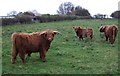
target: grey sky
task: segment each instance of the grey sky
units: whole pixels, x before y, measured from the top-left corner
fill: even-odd
[[[0,16],[4,16],[11,11],[16,10],[14,11],[21,12],[28,11],[37,10],[39,13],[44,14],[54,14],[58,13],[55,11],[57,11],[60,4],[64,2],[72,2],[75,6],[79,5],[82,6],[82,7],[87,9],[91,14],[92,15],[100,13],[102,14],[106,14],[110,15],[113,12],[117,10],[118,10],[118,4],[119,0],[2,0],[0,6]]]

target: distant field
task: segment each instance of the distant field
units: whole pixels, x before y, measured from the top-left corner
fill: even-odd
[[[118,37],[117,40],[114,42],[116,43],[112,45],[105,41],[105,39],[100,37],[100,34],[98,28],[101,24],[118,24],[117,20],[111,19],[99,20],[95,20],[85,19],[87,20],[82,20],[64,21],[58,22],[40,23],[34,24],[18,25],[14,25],[2,27],[2,73],[5,74],[116,74],[118,73],[117,68],[118,70]],[[58,31],[62,33],[62,35],[56,35],[52,43],[51,47],[47,53],[46,60],[47,58],[47,62],[45,63],[42,62],[39,58],[39,54],[37,53],[32,53],[32,54],[31,58],[28,59],[25,65],[23,65],[18,55],[17,60],[15,65],[11,64],[11,34],[14,32],[28,32],[28,33],[45,30],[46,29],[53,29]],[[74,26],[89,27],[95,28],[94,29],[94,37],[92,40],[86,39],[82,41],[80,41],[78,40],[74,31],[72,27]]]

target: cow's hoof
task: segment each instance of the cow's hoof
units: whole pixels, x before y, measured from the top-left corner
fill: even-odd
[[[24,61],[21,62],[24,64],[26,64],[26,62]]]
[[[46,62],[46,60],[41,60],[44,62]]]
[[[14,59],[12,62],[11,60],[12,64],[16,64],[15,63]]]
[[[25,62],[21,64],[27,64]]]

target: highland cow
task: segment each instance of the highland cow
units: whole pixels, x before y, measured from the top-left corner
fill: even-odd
[[[83,39],[82,40],[84,39],[82,38],[87,38],[85,37],[90,38],[92,39],[93,37],[93,29],[91,28],[82,28],[78,26],[74,26],[73,29],[75,30],[77,37],[78,35],[79,40]]]
[[[12,36],[12,64],[14,64],[16,59],[16,55],[17,57],[18,53],[22,61],[22,63],[25,63],[25,54],[29,54],[27,55],[29,56],[32,54],[30,53],[39,52],[40,58],[44,63],[46,61],[45,56],[46,58],[46,53],[48,50],[52,41],[54,38],[54,36],[58,33],[60,32],[56,31],[50,30],[46,30],[41,32],[27,33],[13,33]]]
[[[105,26],[101,26],[99,29],[100,32],[104,32],[106,39],[107,42],[109,39],[109,41],[112,45],[115,41],[116,36],[118,31],[118,27],[115,25],[103,25]]]

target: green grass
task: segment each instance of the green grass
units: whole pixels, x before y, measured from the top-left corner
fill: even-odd
[[[2,73],[2,27],[0,25],[0,51],[1,49],[0,54],[0,76]]]
[[[2,29],[2,73],[5,74],[116,74],[118,73],[117,68],[118,70],[118,37],[116,40],[114,44],[112,45],[105,41],[105,39],[100,37],[100,34],[98,29],[101,24],[117,24],[117,20],[107,19],[103,20],[82,20],[64,21],[58,22],[40,23],[34,24],[18,25],[4,26]],[[21,60],[18,55],[15,65],[11,64],[11,34],[14,32],[28,32],[28,33],[45,30],[47,29],[51,29],[56,30],[62,33],[62,35],[56,35],[54,39],[48,52],[46,57],[47,61],[48,62],[44,63],[39,59],[39,54],[37,53],[32,53],[32,56],[28,59],[27,60],[26,64],[22,64]],[[94,37],[92,40],[86,39],[82,40],[84,41],[79,41],[77,38],[75,33],[72,27],[74,26],[89,27],[95,28],[94,29]]]

